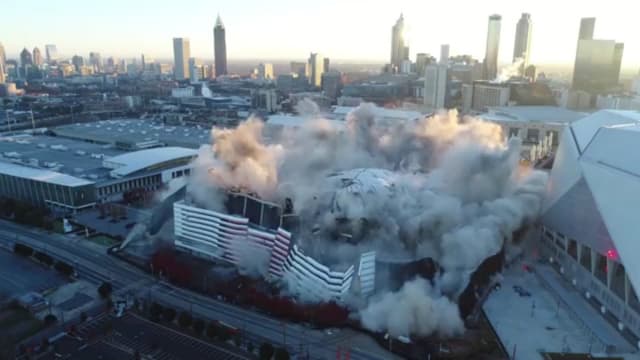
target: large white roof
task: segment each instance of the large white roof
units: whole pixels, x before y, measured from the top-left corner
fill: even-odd
[[[584,117],[588,114],[578,112],[555,106],[508,106],[506,107],[490,107],[487,113],[479,115],[479,117],[490,121],[503,122],[511,122],[515,121],[541,123],[553,123],[562,124],[571,123]]]
[[[73,187],[93,184],[93,182],[80,178],[53,171],[44,169],[30,167],[8,162],[0,162],[0,173],[12,176],[59,185]]]
[[[314,120],[316,118],[302,116],[279,114],[275,114],[268,117],[266,124],[268,126],[278,126],[294,128],[300,127]],[[325,119],[325,120],[330,122],[333,125],[339,127],[344,127],[346,122],[337,120]]]
[[[127,153],[122,155],[111,157],[104,160],[104,166],[108,168],[115,169],[111,172],[113,176],[120,177],[126,176],[149,167],[166,162],[179,159],[197,156],[197,151],[192,149],[177,147],[160,147]]]
[[[604,110],[593,114],[576,123],[572,124],[571,128],[576,140],[580,152],[583,152],[595,135],[598,130],[603,127],[610,127],[623,125],[636,124],[640,123],[640,112],[634,111]]]
[[[615,254],[624,265],[635,290],[640,291],[640,263],[634,258],[640,251],[640,243],[637,238],[640,219],[640,113],[631,111],[615,111],[605,110],[593,114],[572,124],[564,133],[550,177],[543,221],[553,227],[560,227],[563,234],[586,243],[601,254],[611,246],[615,246]],[[601,224],[588,231],[583,230],[592,226],[595,221]]]
[[[425,116],[420,112],[411,110],[401,109],[390,109],[374,106],[372,108],[375,116],[382,119],[389,120],[414,120],[423,118]],[[332,113],[339,117],[346,117],[348,114],[357,109],[357,107],[343,106],[334,106]]]

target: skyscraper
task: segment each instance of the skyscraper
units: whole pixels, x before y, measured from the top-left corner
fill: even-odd
[[[427,65],[425,70],[424,79],[424,103],[425,105],[435,109],[444,109],[447,105],[447,89],[449,82],[448,60],[449,56],[449,45],[442,45],[441,47],[440,62],[437,64]]]
[[[262,79],[268,80],[272,80],[274,79],[274,75],[273,64],[269,63],[260,63],[258,66],[258,77]]]
[[[572,88],[575,90],[580,90],[585,91],[592,95],[599,94],[614,90],[618,87],[621,63],[624,49],[624,44],[615,42],[614,40],[606,40],[594,39],[593,35],[595,27],[595,18],[585,18],[581,20],[573,77]]]
[[[25,47],[20,54],[20,57],[21,65],[24,67],[28,65],[33,65],[32,56],[31,54]]]
[[[0,43],[0,64],[2,65],[6,65],[6,55],[4,47],[2,43]]]
[[[297,75],[297,77],[304,78],[304,77],[308,77],[309,64],[305,62],[300,62],[292,61],[290,64],[290,72]]]
[[[592,18],[582,18],[581,21],[579,32],[579,40],[592,40],[594,36],[595,24],[596,18],[590,17]]]
[[[311,53],[308,62],[310,71],[309,80],[309,84],[316,87],[321,87],[322,75],[324,72],[324,62],[323,58],[320,54],[316,53]]]
[[[213,31],[214,35],[214,49],[215,67],[216,77],[218,76],[227,75],[227,63],[226,40],[226,34],[224,25],[219,15],[218,14],[216,21]]]
[[[193,58],[189,58],[189,74],[190,82],[192,83],[196,83],[201,80],[201,72],[200,70],[201,66],[198,61],[197,59],[192,57]]]
[[[416,55],[416,59],[415,66],[416,72],[419,76],[423,76],[426,66],[436,61],[429,54],[423,53],[419,53],[417,54]]]
[[[403,60],[409,60],[409,47],[407,43],[405,27],[403,15],[401,14],[395,25],[392,28],[391,56],[391,65],[397,69],[401,68]]]
[[[4,84],[6,81],[6,77],[5,73],[4,64],[2,63],[0,63],[0,84]]]
[[[33,50],[32,54],[33,54],[32,58],[33,60],[33,64],[37,66],[43,65],[44,61],[40,49],[37,47],[36,46]]]
[[[103,66],[101,56],[99,52],[90,52],[89,57],[89,62],[91,66],[92,66],[95,72],[102,72],[102,68]]]
[[[439,63],[445,65],[447,65],[449,60],[449,54],[450,46],[447,44],[442,44],[441,47],[440,58]]]
[[[173,38],[174,64],[174,76],[175,80],[185,80],[189,78],[189,68],[190,48],[190,44],[189,39],[185,38]]]
[[[513,59],[513,63],[519,58],[523,59],[522,65],[520,71],[520,75],[523,75],[524,69],[529,65],[531,41],[532,25],[530,14],[524,12],[517,24],[516,31],[514,48]]]
[[[324,59],[324,71],[325,73],[330,71],[330,58],[326,57]]]
[[[58,58],[58,53],[56,45],[52,44],[46,44],[45,47],[46,57],[47,63],[55,62]]]
[[[72,58],[72,64],[74,65],[76,72],[80,72],[82,67],[84,66],[84,61],[83,57],[78,55],[74,55]]]
[[[488,32],[487,37],[486,50],[484,62],[484,78],[490,80],[495,79],[497,76],[500,35],[501,21],[501,16],[496,14],[489,17]]]

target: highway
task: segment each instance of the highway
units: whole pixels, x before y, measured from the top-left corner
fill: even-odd
[[[21,242],[42,250],[55,257],[67,261],[76,267],[79,277],[96,284],[106,281],[111,281],[117,294],[131,294],[141,299],[154,301],[180,309],[190,310],[193,314],[203,318],[220,320],[239,329],[250,339],[258,344],[266,339],[274,344],[282,344],[284,340],[291,354],[309,354],[311,359],[336,359],[337,348],[350,348],[350,359],[365,360],[392,359],[396,357],[380,348],[377,343],[367,336],[351,330],[334,331],[330,335],[326,332],[312,329],[296,324],[284,323],[279,319],[274,318],[217,300],[161,281],[135,267],[108,255],[104,248],[100,248],[82,239],[44,232],[4,221],[0,221],[0,245],[10,247],[16,242]]]

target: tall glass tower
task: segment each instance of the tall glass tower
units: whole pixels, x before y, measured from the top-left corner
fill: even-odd
[[[219,15],[218,14],[216,21],[213,31],[214,33],[214,47],[215,69],[215,73],[216,77],[227,74],[227,60],[226,45],[225,28]]]
[[[491,15],[489,18],[488,31],[484,64],[484,78],[488,80],[494,79],[497,77],[498,61],[499,45],[500,39],[501,17],[500,15]]]

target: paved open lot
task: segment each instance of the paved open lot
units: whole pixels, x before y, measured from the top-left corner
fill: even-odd
[[[119,318],[104,314],[78,327],[77,336],[66,336],[54,343],[58,352],[68,359],[82,360],[87,359],[131,359],[137,350],[143,358],[150,358],[162,360],[178,359],[205,359],[228,360],[252,359],[256,358],[249,354],[245,354],[240,350],[224,344],[215,345],[178,332],[174,330],[146,320],[133,314],[128,313]],[[93,339],[87,346],[83,339]],[[110,329],[107,335],[104,329],[108,327]]]
[[[40,265],[28,259],[18,256],[13,253],[2,249],[0,252],[0,300],[21,295],[27,292],[32,291],[41,292],[48,289],[57,287],[67,282],[66,279],[53,269],[47,269]]]

